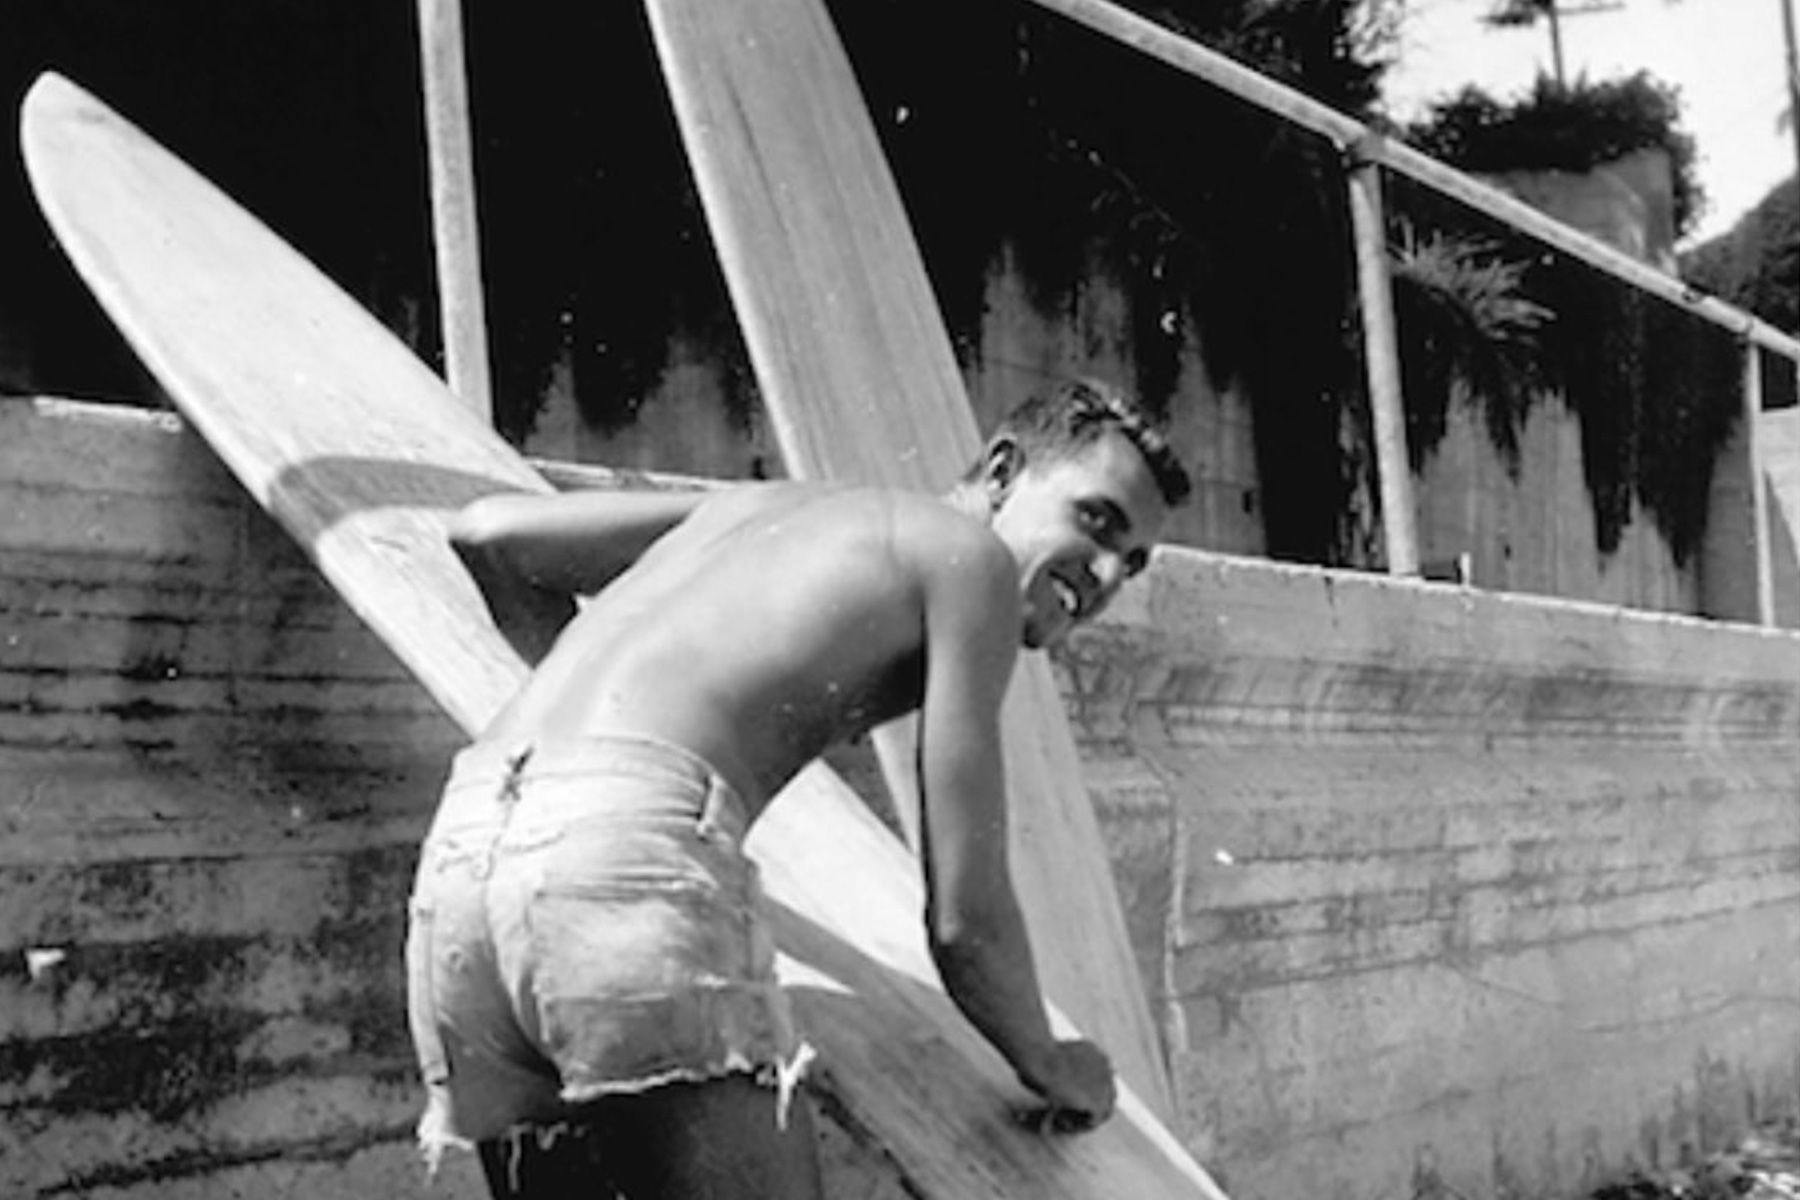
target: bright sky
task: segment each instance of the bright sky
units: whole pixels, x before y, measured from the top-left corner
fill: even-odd
[[[1560,0],[1565,9],[1609,6],[1608,11],[1566,16],[1561,21],[1564,65],[1570,81],[1584,73],[1593,82],[1644,71],[1679,90],[1682,126],[1697,142],[1697,172],[1709,203],[1686,242],[1702,241],[1725,230],[1796,169],[1794,136],[1777,122],[1788,103],[1784,79],[1786,57],[1780,5],[1797,0]],[[1494,28],[1478,19],[1492,8],[1491,0],[1409,0],[1396,62],[1388,75],[1384,94],[1392,114],[1406,121],[1423,114],[1426,103],[1472,83],[1503,99],[1516,98],[1527,90],[1539,71],[1552,73],[1549,27],[1543,20],[1527,28]]]

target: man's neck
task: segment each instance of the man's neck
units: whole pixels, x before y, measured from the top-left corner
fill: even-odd
[[[958,483],[941,497],[944,503],[955,510],[984,523],[990,522],[992,512],[985,489],[979,483],[963,481]]]

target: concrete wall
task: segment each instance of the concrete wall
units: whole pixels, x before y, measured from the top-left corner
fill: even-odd
[[[527,453],[613,467],[652,469],[726,478],[781,474],[781,455],[759,410],[740,420],[730,413],[726,364],[701,343],[679,335],[671,343],[669,365],[657,387],[639,399],[634,423],[617,430],[600,430],[580,420],[567,369],[553,373],[539,420],[525,447]],[[1063,308],[1047,311],[1033,299],[1023,272],[1008,255],[988,272],[982,328],[967,350],[964,373],[981,428],[990,429],[1006,411],[1049,383],[1089,374],[1129,388],[1136,374],[1129,300],[1123,288],[1095,258]],[[1171,326],[1183,332],[1170,435],[1195,477],[1195,495],[1176,516],[1168,536],[1183,543],[1235,553],[1260,554],[1265,548],[1249,398],[1234,387],[1215,388],[1208,377],[1192,314],[1170,314]]]
[[[1744,520],[1727,493],[1718,493],[1705,541],[1709,561],[1676,562],[1666,538],[1642,512],[1635,510],[1612,554],[1598,549],[1592,499],[1583,471],[1581,420],[1554,395],[1534,405],[1519,435],[1519,471],[1510,474],[1467,396],[1459,395],[1447,414],[1447,429],[1414,480],[1422,559],[1442,565],[1468,554],[1474,583],[1486,588],[1614,603],[1653,610],[1744,617],[1755,612],[1732,582],[1747,568]],[[730,478],[780,473],[780,453],[759,411],[739,420],[727,403],[726,367],[708,348],[677,336],[671,347],[671,364],[657,387],[641,399],[633,425],[604,431],[581,422],[565,370],[551,380],[543,414],[525,448],[532,454],[622,468],[659,469]],[[1018,264],[1003,255],[988,274],[982,331],[965,349],[964,378],[983,429],[1045,382],[1089,373],[1128,386],[1137,373],[1130,305],[1124,290],[1099,258],[1090,258],[1065,307],[1048,311],[1036,300]],[[1256,556],[1266,552],[1252,404],[1235,383],[1214,385],[1191,313],[1169,314],[1181,344],[1169,435],[1193,474],[1196,492],[1171,523],[1168,540],[1200,549]],[[1747,448],[1740,437],[1720,454],[1721,479],[1743,479]]]
[[[0,405],[0,1111],[0,1194],[179,1198],[250,1194],[420,1195],[410,1135],[417,1108],[398,968],[411,861],[457,732],[318,578],[283,533],[252,507],[202,445],[164,417],[77,408],[44,412],[15,400]]]
[[[1466,393],[1457,395],[1448,412],[1447,431],[1416,479],[1421,556],[1427,562],[1447,563],[1468,554],[1472,581],[1481,587],[1737,620],[1756,619],[1749,441],[1741,423],[1715,456],[1705,530],[1697,555],[1678,563],[1665,536],[1635,503],[1616,550],[1603,556],[1596,542],[1593,499],[1584,479],[1581,420],[1554,394],[1534,403],[1519,435],[1519,470],[1511,474],[1492,446]],[[1519,171],[1488,177],[1490,182],[1562,221],[1671,274],[1675,270],[1672,166],[1666,151],[1648,148],[1585,172]]]
[[[1482,588],[1693,614],[1702,611],[1701,572],[1697,563],[1678,564],[1665,537],[1637,506],[1613,553],[1603,555],[1598,546],[1592,496],[1584,478],[1580,419],[1553,395],[1534,404],[1519,435],[1519,471],[1513,476],[1493,446],[1479,412],[1461,395],[1448,409],[1445,434],[1416,477],[1417,523],[1422,561],[1442,563],[1468,555],[1469,581]],[[1724,499],[1709,515],[1708,539],[1715,533],[1710,519],[1725,510]]]
[[[452,1155],[433,1182],[421,1171],[411,1133],[422,1101],[406,1027],[401,955],[415,854],[460,732],[320,579],[283,532],[254,506],[199,440],[172,417],[107,406],[0,401],[0,1195],[189,1200],[251,1195],[471,1199],[487,1195],[470,1156]],[[893,1168],[827,1118],[819,1130],[828,1179],[838,1194],[893,1200],[905,1195]]]
[[[1126,893],[1139,957],[1163,1015],[1191,1143],[1240,1199],[1428,1195],[1438,1182],[1469,1198],[1562,1195],[1633,1158],[1665,1161],[1793,1093],[1798,1024],[1800,640],[1784,635],[1177,552],[1061,661],[1061,673]],[[409,1148],[416,1103],[397,969],[409,870],[454,732],[200,447],[169,418],[9,401],[0,406],[0,1195],[182,1200],[250,1194],[479,1196],[465,1159],[427,1194]],[[851,1195],[901,1194],[839,1138],[826,1146]]]
[[[1800,639],[1790,633],[1167,551],[1141,590],[1074,646],[1064,674],[1086,766],[1113,840],[1141,962],[1158,989],[1187,1133],[1236,1200],[1571,1196],[1634,1163],[1666,1166],[1721,1143],[1748,1118],[1794,1109],[1800,1025]]]
[[[1674,274],[1676,270],[1672,161],[1665,150],[1648,147],[1583,172],[1518,170],[1484,177],[1489,181],[1561,221],[1587,232],[1631,256]]]
[[[1738,420],[1716,458],[1709,488],[1707,526],[1695,567],[1698,585],[1697,612],[1708,617],[1756,624],[1762,620],[1758,573],[1759,537],[1769,538],[1770,564],[1793,560],[1793,528],[1784,521],[1771,519],[1764,530],[1759,531],[1756,504],[1758,487],[1767,495],[1769,464],[1763,461],[1763,444],[1772,440],[1764,418],[1774,414],[1759,414],[1757,420]],[[1789,568],[1787,579],[1777,582],[1775,595],[1786,595],[1789,608],[1800,599],[1800,583]],[[1776,622],[1792,629],[1797,622],[1774,615]]]

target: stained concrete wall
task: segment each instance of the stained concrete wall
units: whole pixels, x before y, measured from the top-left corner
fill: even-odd
[[[1693,614],[1704,611],[1699,563],[1678,563],[1666,539],[1636,504],[1613,552],[1600,552],[1592,494],[1584,480],[1581,421],[1557,396],[1546,396],[1532,407],[1519,433],[1518,471],[1510,471],[1492,443],[1479,410],[1461,394],[1446,412],[1446,432],[1416,475],[1415,491],[1421,560],[1445,564],[1467,555],[1469,581],[1482,588]],[[1727,522],[1712,523],[1710,512],[1707,539],[1728,537]],[[1721,496],[1715,512],[1725,513],[1727,499]]]
[[[1617,547],[1603,555],[1598,546],[1592,494],[1584,477],[1581,419],[1555,394],[1539,397],[1519,429],[1517,470],[1509,470],[1486,434],[1477,408],[1461,386],[1448,411],[1446,435],[1429,455],[1415,483],[1422,559],[1447,564],[1467,554],[1471,580],[1481,587],[1737,620],[1756,620],[1754,526],[1750,516],[1750,445],[1742,423],[1714,457],[1706,526],[1697,554],[1678,562],[1669,541],[1634,499]],[[1583,172],[1517,171],[1488,177],[1488,181],[1574,227],[1664,271],[1675,272],[1673,175],[1669,155],[1661,149],[1645,149]]]
[[[1073,645],[1064,672],[1084,761],[1113,842],[1140,959],[1162,1005],[1185,1131],[1236,1199],[1572,1196],[1634,1164],[1666,1166],[1720,1143],[1751,1118],[1795,1109],[1800,1015],[1800,639],[1789,633],[1174,551],[1163,553],[1143,589]]]
[[[1238,1198],[1428,1195],[1440,1183],[1464,1196],[1563,1195],[1634,1158],[1665,1161],[1792,1094],[1800,1012],[1796,721],[1800,650],[1792,636],[1176,552],[1059,666],[1179,1080],[1186,1137]],[[411,859],[455,732],[190,436],[167,417],[0,403],[0,1113],[0,1192],[185,1200],[234,1194],[479,1196],[466,1160],[427,1194],[409,1148],[416,1103],[397,969]],[[855,1195],[902,1194],[841,1139],[826,1146]]]
[[[1755,421],[1738,420],[1716,457],[1708,491],[1708,522],[1694,567],[1698,586],[1696,612],[1709,617],[1755,624],[1763,620],[1759,575],[1762,537],[1768,539],[1770,566],[1783,559],[1782,545],[1788,562],[1793,558],[1793,529],[1783,520],[1772,520],[1759,529],[1756,501],[1758,487],[1767,495],[1768,464],[1762,462],[1762,444],[1770,440],[1763,417],[1771,414],[1760,414]],[[1786,596],[1789,608],[1800,599],[1800,582],[1789,575],[1775,586],[1775,594]],[[1771,615],[1780,624],[1793,629],[1795,622]]]
[[[1582,172],[1518,170],[1483,177],[1488,181],[1559,220],[1587,232],[1627,254],[1672,274],[1676,272],[1673,167],[1667,151],[1648,147]]]
[[[1752,614],[1730,583],[1748,567],[1742,517],[1721,491],[1705,539],[1712,561],[1710,590],[1702,561],[1678,562],[1664,534],[1635,506],[1614,550],[1600,552],[1592,497],[1583,471],[1581,419],[1553,395],[1534,405],[1519,434],[1519,470],[1510,472],[1467,396],[1460,394],[1447,413],[1447,428],[1414,481],[1422,559],[1440,566],[1468,555],[1474,581],[1482,587],[1688,613],[1742,617]],[[553,373],[540,422],[525,447],[532,454],[624,468],[660,469],[730,478],[779,473],[780,453],[760,413],[737,417],[727,402],[727,368],[714,351],[679,336],[670,345],[671,364],[657,387],[641,398],[633,425],[604,431],[580,421],[566,370]],[[1009,408],[1049,381],[1090,374],[1126,385],[1136,377],[1136,354],[1129,297],[1101,258],[1092,255],[1063,307],[1047,310],[1033,296],[1024,271],[1004,253],[988,274],[981,332],[966,349],[963,374],[981,426],[990,429]],[[1266,553],[1252,404],[1236,383],[1212,380],[1192,313],[1168,313],[1179,344],[1169,436],[1194,475],[1195,493],[1175,514],[1167,538],[1194,548],[1248,555]],[[1748,462],[1741,438],[1719,454],[1724,479]],[[1366,503],[1359,519],[1373,530],[1376,518]]]
[[[606,430],[582,422],[566,365],[547,382],[542,413],[524,449],[547,458],[729,478],[781,474],[781,456],[760,410],[738,417],[727,402],[730,366],[702,342],[677,334],[669,346],[669,363],[656,387],[637,399],[633,424]],[[964,376],[981,428],[990,430],[1007,410],[1048,385],[1087,374],[1130,388],[1136,372],[1130,301],[1122,285],[1095,255],[1061,307],[1048,310],[1035,299],[1025,273],[1009,254],[1003,254],[987,275],[982,326],[965,351]],[[1234,553],[1261,554],[1265,547],[1250,400],[1236,385],[1215,387],[1207,372],[1192,313],[1171,313],[1166,318],[1180,334],[1170,437],[1191,469],[1196,487],[1190,502],[1176,514],[1168,535],[1174,541]]]
[[[422,1195],[409,1133],[418,1107],[400,997],[399,957],[411,861],[457,731],[325,586],[283,533],[251,506],[205,448],[166,417],[78,408],[43,411],[16,400],[0,404],[0,1065],[0,1195],[208,1197],[233,1194]]]

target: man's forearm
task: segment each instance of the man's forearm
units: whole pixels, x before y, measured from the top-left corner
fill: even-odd
[[[995,914],[979,925],[965,924],[941,938],[932,938],[932,953],[948,993],[970,1023],[1004,1056],[1026,1085],[1037,1090],[1057,1045],[1048,1021],[1023,920],[1014,905],[1009,912]]]

